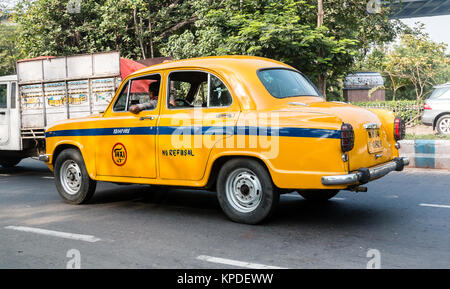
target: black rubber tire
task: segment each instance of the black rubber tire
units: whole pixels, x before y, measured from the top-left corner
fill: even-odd
[[[255,160],[244,158],[237,158],[228,161],[223,165],[219,172],[217,182],[217,195],[220,206],[224,212],[232,221],[247,224],[257,224],[269,219],[272,216],[278,205],[280,196],[278,191],[273,183],[270,175],[265,167],[257,161]],[[259,205],[252,212],[240,212],[233,207],[227,197],[226,192],[226,181],[230,174],[240,168],[244,168],[251,171],[258,178],[261,185],[262,195]]]
[[[90,178],[86,169],[84,161],[82,156],[80,152],[76,149],[64,149],[58,156],[55,162],[54,170],[54,174],[56,186],[59,194],[66,203],[73,204],[80,204],[87,203],[92,197],[95,192],[96,188],[96,181]],[[67,160],[72,160],[79,166],[81,173],[81,183],[80,190],[76,194],[72,195],[66,192],[61,182],[60,176],[62,163]]]
[[[318,202],[324,202],[332,198],[338,194],[340,190],[309,190],[305,191],[298,191],[299,194],[305,199],[309,201]]]
[[[446,135],[450,135],[449,133],[444,133],[446,132],[441,131],[440,126],[440,122],[441,122],[445,119],[450,119],[450,115],[446,114],[448,115],[444,115],[440,117],[436,123],[436,128],[439,134]]]
[[[0,160],[0,165],[5,168],[11,168],[16,166],[22,159],[20,158],[14,158],[12,159],[4,159]]]

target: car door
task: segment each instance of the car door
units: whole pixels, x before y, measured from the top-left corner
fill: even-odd
[[[166,97],[165,103],[161,108],[160,120],[158,126],[158,143],[159,175],[161,179],[186,180],[196,181],[203,178],[210,153],[214,146],[223,146],[228,134],[233,134],[236,123],[239,116],[240,108],[237,101],[233,102],[232,95],[223,81],[217,76],[210,72],[197,70],[179,70],[168,73]]]
[[[101,120],[101,127],[106,128],[99,131],[96,152],[96,171],[99,176],[131,177],[136,178],[156,178],[156,125],[158,120],[159,110],[159,92],[162,90],[160,74],[153,74],[133,78],[127,81],[123,86],[120,93]],[[129,111],[133,105],[143,105],[150,103],[149,88],[151,83],[157,84],[158,92],[153,100],[156,106],[145,109],[136,114]]]

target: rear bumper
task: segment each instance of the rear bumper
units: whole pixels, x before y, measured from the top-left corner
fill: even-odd
[[[433,125],[434,119],[435,118],[434,115],[427,114],[423,114],[421,120],[422,124],[430,126]]]
[[[405,157],[398,157],[391,161],[378,166],[373,167],[369,168],[360,168],[357,172],[349,174],[343,175],[327,176],[323,176],[321,180],[323,185],[347,185],[364,184],[368,182],[379,178],[387,174],[392,171],[402,171],[405,166],[409,165],[409,159]]]

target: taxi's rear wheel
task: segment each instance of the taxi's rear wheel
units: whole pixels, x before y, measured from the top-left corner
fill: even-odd
[[[224,212],[232,221],[249,224],[257,224],[269,218],[275,210],[279,201],[279,194],[274,185],[270,176],[265,167],[255,160],[241,158],[233,159],[225,163],[220,170],[217,181],[217,194],[220,205]]]
[[[79,204],[86,203],[94,194],[96,187],[96,181],[89,178],[81,153],[76,149],[66,149],[59,154],[56,160],[54,169],[56,186],[59,193],[65,202],[72,204]]]
[[[309,201],[319,202],[323,202],[328,200],[332,198],[338,194],[340,190],[309,190],[307,191],[298,191],[299,194],[305,199]]]

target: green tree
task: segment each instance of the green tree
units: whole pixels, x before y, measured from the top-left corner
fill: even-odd
[[[303,71],[316,83],[319,75],[325,76],[332,97],[339,97],[341,93],[342,79],[353,66],[355,61],[365,56],[371,45],[392,40],[397,31],[397,23],[388,20],[386,11],[373,15],[366,12],[366,0],[337,0],[324,3],[324,21],[322,27],[317,28],[317,0],[311,0],[160,0],[147,1],[141,0],[82,0],[80,13],[70,13],[66,8],[69,0],[20,0],[13,17],[19,28],[20,48],[27,57],[42,55],[63,55],[113,50],[119,50],[123,56],[131,58],[142,58],[173,55],[177,58],[182,58],[212,55],[239,54],[264,56],[286,62]]]
[[[399,45],[395,46],[394,50],[388,55],[386,64],[395,79],[399,82],[407,80],[411,83],[414,88],[415,96],[417,102],[423,100],[426,88],[437,84],[437,81],[443,78],[448,78],[448,72],[449,58],[445,55],[446,45],[442,43],[436,43],[430,40],[428,36],[424,35],[403,34]]]
[[[20,0],[14,11],[13,20],[19,25],[20,48],[27,56],[32,57],[43,55],[68,55],[72,54],[114,50],[119,50],[123,56],[133,58],[146,58],[160,55],[158,45],[166,40],[171,34],[183,29],[192,24],[197,19],[193,12],[194,6],[189,0],[156,0],[152,1],[136,0],[83,0],[79,11],[74,12],[67,9],[69,0]]]
[[[209,9],[199,3],[198,18],[194,26],[181,33],[177,33],[171,36],[161,49],[164,54],[171,54],[178,58],[184,58],[211,55],[238,54],[263,56],[276,59],[292,65],[303,71],[316,83],[319,75],[325,75],[328,82],[328,90],[334,98],[341,96],[342,79],[353,66],[354,62],[367,52],[373,43],[381,43],[392,40],[401,28],[397,21],[388,21],[387,12],[375,15],[369,15],[366,10],[366,1],[333,1],[324,3],[325,16],[323,26],[317,28],[316,21],[317,1],[307,1],[285,0],[281,1],[259,0],[243,0],[241,1],[228,1],[224,4]]]
[[[9,6],[4,2],[0,4],[0,59],[2,60],[0,63],[0,75],[16,74],[16,61],[23,56],[18,48],[18,44],[19,40],[17,34],[17,26],[10,22]]]
[[[0,75],[16,74],[16,61],[23,56],[20,51],[17,47],[18,40],[17,39],[17,30],[15,26],[11,25],[4,24],[0,24],[0,60],[1,58],[0,67]]]

